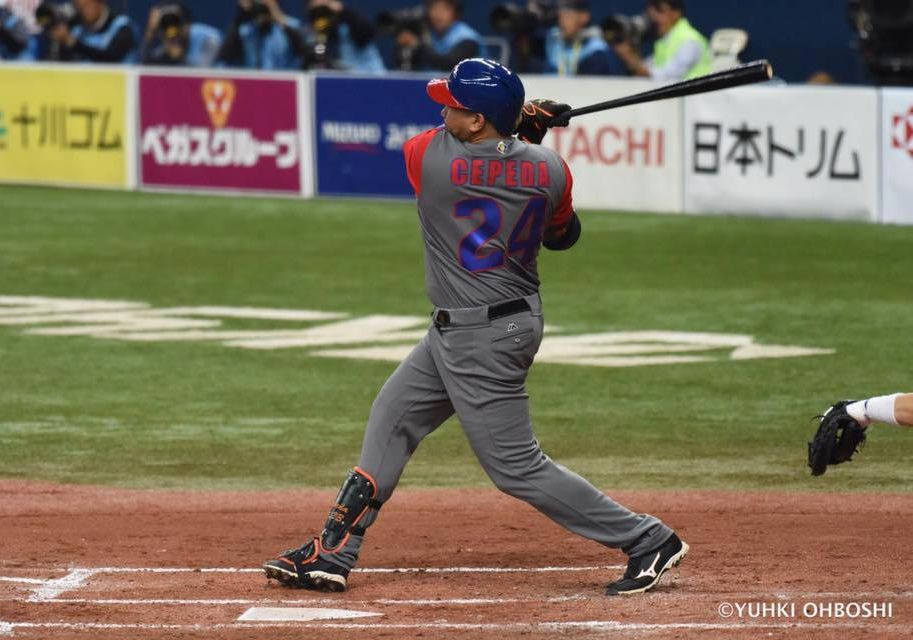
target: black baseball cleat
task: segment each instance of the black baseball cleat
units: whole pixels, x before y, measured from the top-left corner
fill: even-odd
[[[677,566],[689,551],[689,546],[674,533],[658,550],[639,556],[630,558],[624,576],[619,580],[609,584],[606,588],[606,595],[628,595],[646,592],[658,584],[664,572],[673,567]]]
[[[320,544],[318,539],[315,539],[300,548],[286,551],[278,558],[267,562],[262,565],[268,579],[275,579],[284,586],[295,588],[303,588],[321,591],[343,592],[346,588],[349,569],[326,560],[322,559],[319,552]]]

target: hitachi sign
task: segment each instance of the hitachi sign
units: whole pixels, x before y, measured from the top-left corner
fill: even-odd
[[[663,167],[665,163],[666,143],[664,130],[648,128],[636,129],[631,127],[621,128],[610,125],[598,127],[573,126],[566,128],[554,128],[550,130],[557,151],[568,163],[585,162],[592,164]]]

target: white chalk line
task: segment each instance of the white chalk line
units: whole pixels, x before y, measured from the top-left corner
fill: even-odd
[[[325,605],[366,606],[379,605],[402,606],[438,606],[451,605],[462,606],[558,603],[589,600],[587,595],[575,595],[544,598],[486,598],[398,599],[348,600],[341,598],[279,599],[249,599],[227,598],[203,599],[130,599],[59,598],[42,602],[50,604],[130,605],[183,605],[196,606],[203,605],[218,606],[278,604],[285,605]]]
[[[606,602],[605,595],[578,594],[574,595],[543,598],[418,598],[411,599],[381,598],[374,600],[347,600],[343,598],[315,598],[299,599],[277,598],[57,598],[46,600],[24,600],[36,604],[68,605],[73,604],[105,606],[207,606],[220,607],[224,606],[281,605],[336,606],[340,605],[369,607],[377,605],[422,607],[503,605],[508,604],[561,604],[567,602]],[[819,602],[825,599],[851,599],[855,602],[862,598],[869,598],[887,602],[913,598],[913,591],[897,592],[858,591],[848,592],[796,593],[764,593],[753,591],[736,593],[662,593],[663,600],[709,601],[715,604],[737,600],[747,602],[768,602],[776,600]],[[23,602],[23,598],[8,598],[15,602]]]
[[[577,594],[544,598],[450,598],[400,599],[348,600],[343,597],[332,598],[278,599],[209,598],[205,599],[158,598],[58,598],[40,601],[47,604],[117,605],[209,606],[260,605],[324,605],[369,606],[378,605],[401,606],[469,606],[515,604],[558,604],[566,602],[606,602],[605,595]],[[775,600],[797,600],[819,602],[826,598],[847,599],[874,598],[885,601],[913,598],[913,591],[901,592],[823,592],[811,594],[803,592],[787,593],[746,592],[726,593],[662,592],[662,599],[667,600],[711,601],[715,603],[737,601],[763,602]]]
[[[0,581],[5,582],[31,584],[42,585],[48,581],[44,579],[14,577],[0,576]]]
[[[797,622],[749,622],[715,623],[682,622],[666,623],[631,623],[612,620],[592,620],[588,621],[539,622],[535,623],[460,623],[438,622],[416,623],[357,623],[311,622],[286,623],[278,622],[243,622],[204,624],[126,623],[63,622],[10,622],[0,621],[0,630],[10,633],[18,629],[122,630],[154,630],[208,631],[259,628],[294,628],[364,630],[368,629],[499,631],[518,631],[523,632],[576,630],[611,632],[687,630],[801,629],[840,629],[857,628],[903,631],[913,629],[913,624],[874,624],[870,621],[824,622],[819,623]]]
[[[94,569],[73,569],[66,575],[60,578],[49,580],[33,589],[27,601],[32,602],[42,602],[51,601],[67,591],[76,589],[84,585],[86,581],[99,572]]]
[[[352,573],[511,573],[564,572],[576,572],[625,569],[625,565],[598,565],[594,566],[556,566],[534,567],[467,567],[463,566],[445,567],[418,567],[384,568],[380,567],[354,568]],[[99,567],[90,569],[97,573],[263,573],[263,568],[214,567],[206,568],[174,567]]]

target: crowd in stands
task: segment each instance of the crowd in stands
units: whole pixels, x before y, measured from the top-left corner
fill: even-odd
[[[152,8],[145,25],[136,25],[128,16],[118,13],[107,0],[72,0],[68,2],[40,2],[33,16],[24,16],[6,0],[0,0],[0,60],[74,62],[96,62],[204,67],[217,66],[267,70],[330,69],[379,74],[387,70],[449,70],[459,59],[493,55],[478,29],[462,20],[461,0],[427,0],[413,9],[382,13],[375,20],[352,9],[342,0],[304,0],[305,20],[284,13],[281,0],[238,0],[234,19],[224,32],[195,20],[186,2],[163,1]],[[686,20],[683,0],[645,0],[646,12],[638,29],[619,29],[616,36],[608,36],[605,27],[592,25],[591,3],[587,0],[528,0],[527,5],[515,5],[508,42],[516,46],[514,64],[517,70],[562,75],[637,75],[669,80],[696,76],[709,71],[710,57],[707,40]],[[378,38],[390,38],[394,44],[392,58],[385,61],[377,44]],[[643,58],[640,44],[645,37],[653,40],[652,55]]]

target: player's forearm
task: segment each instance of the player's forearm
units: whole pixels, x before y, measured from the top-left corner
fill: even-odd
[[[543,244],[547,249],[555,251],[561,251],[569,249],[577,242],[581,234],[582,228],[576,212],[573,212],[570,218],[565,225],[548,229],[543,240]]]
[[[894,410],[895,418],[898,424],[906,426],[913,426],[913,393],[899,395],[895,400]]]
[[[889,424],[896,424],[906,426],[913,426],[913,393],[897,394],[878,396],[854,402],[846,406],[847,413],[863,426],[874,423]]]

